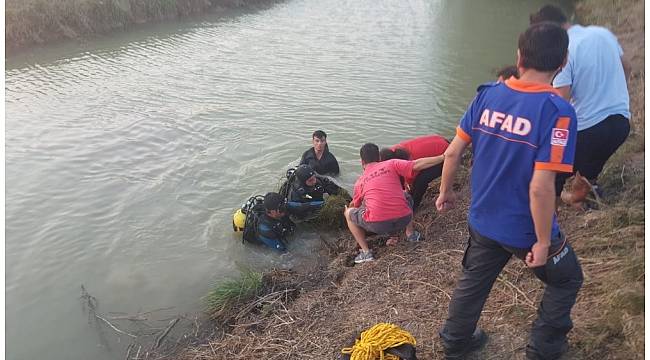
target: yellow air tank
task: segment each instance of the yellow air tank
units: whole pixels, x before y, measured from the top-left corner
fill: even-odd
[[[236,232],[241,232],[244,230],[246,219],[246,215],[241,211],[243,210],[239,209],[234,213],[233,218],[233,230]]]

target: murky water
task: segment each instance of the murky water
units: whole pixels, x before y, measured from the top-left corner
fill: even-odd
[[[265,8],[144,27],[134,31],[107,36],[82,45],[67,44],[31,51],[6,59],[6,339],[8,359],[123,359],[123,354],[102,344],[94,327],[89,326],[78,299],[81,283],[100,301],[100,311],[137,312],[172,306],[180,313],[200,310],[200,299],[215,281],[237,275],[242,268],[290,267],[312,259],[320,241],[312,230],[302,229],[290,246],[292,253],[282,256],[243,244],[231,231],[231,214],[248,196],[273,190],[289,164],[310,146],[310,134],[318,128],[328,132],[330,147],[342,165],[341,183],[349,188],[360,173],[358,149],[366,141],[389,145],[410,137],[438,132],[449,137],[479,83],[493,79],[492,69],[514,62],[517,35],[527,26],[527,15],[546,1],[440,1],[288,0]]]

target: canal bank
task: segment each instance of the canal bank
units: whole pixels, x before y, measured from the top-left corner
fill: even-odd
[[[67,40],[87,38],[117,30],[127,30],[139,24],[172,20],[208,13],[217,13],[234,9],[264,7],[272,6],[278,0],[106,0],[102,1],[92,0],[25,0],[7,0],[5,4],[5,46],[8,53],[34,45],[40,45]]]
[[[392,248],[382,246],[382,239],[374,239],[377,261],[357,266],[350,264],[355,252],[354,241],[346,233],[340,236],[337,250],[328,266],[301,273],[271,272],[267,280],[273,290],[241,305],[225,323],[216,324],[218,336],[185,350],[179,359],[337,359],[343,347],[349,346],[360,332],[379,322],[392,322],[409,331],[417,340],[418,358],[439,359],[443,357],[437,334],[446,316],[448,303],[458,277],[467,233],[466,217],[469,197],[467,177],[458,184],[462,201],[454,211],[440,215],[435,212],[434,205],[438,183],[432,185],[416,218],[416,226],[422,228],[426,241],[416,244],[404,243]],[[571,348],[567,359],[611,358],[616,359],[642,359],[644,355],[644,236],[644,130],[644,3],[638,0],[612,2],[596,0],[587,0],[580,3],[577,11],[580,22],[606,26],[616,33],[632,65],[632,73],[628,84],[632,111],[632,132],[626,143],[608,163],[600,179],[607,199],[594,210],[582,213],[564,206],[560,210],[560,222],[580,259],[585,275],[585,282],[573,312],[574,328],[570,335]],[[480,324],[491,336],[487,346],[476,358],[522,359],[529,329],[542,293],[542,285],[521,262],[511,262],[498,279],[484,310]]]

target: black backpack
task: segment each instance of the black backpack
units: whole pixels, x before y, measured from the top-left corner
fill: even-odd
[[[242,208],[242,211],[246,216],[243,234],[242,241],[246,241],[254,243],[257,242],[257,230],[260,218],[264,213],[265,209],[263,204],[264,200],[264,196],[260,195],[257,195],[250,198],[249,199]]]

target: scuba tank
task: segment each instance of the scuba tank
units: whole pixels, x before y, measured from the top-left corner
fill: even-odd
[[[264,196],[260,195],[256,195],[248,199],[248,200],[242,207],[242,211],[245,215],[245,221],[244,223],[242,241],[257,242],[257,229],[259,222],[260,218],[264,213]]]
[[[260,195],[255,196],[251,197],[233,214],[233,232],[245,232],[246,222],[252,209],[256,207],[259,208],[263,207],[264,196]]]
[[[245,225],[246,215],[241,208],[234,213],[233,218],[233,231],[236,232],[243,232],[244,230]]]

